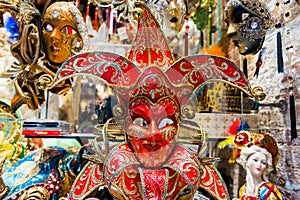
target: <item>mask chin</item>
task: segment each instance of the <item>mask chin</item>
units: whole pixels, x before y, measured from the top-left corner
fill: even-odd
[[[167,161],[171,154],[174,148],[174,143],[172,142],[167,145],[155,151],[148,152],[142,153],[136,152],[134,153],[136,157],[143,166],[149,168],[157,168],[162,166]]]
[[[129,145],[133,152],[137,160],[145,167],[151,168],[155,168],[159,167],[165,163],[170,156],[172,152],[176,142],[176,137],[174,136],[175,137],[170,136],[169,138],[162,136],[162,132],[146,137],[142,137],[128,136]]]
[[[254,55],[259,52],[262,48],[264,41],[264,37],[260,39],[256,39],[255,41],[251,41],[248,43],[252,43],[247,45],[242,49],[244,50],[241,50],[238,52],[242,55],[247,55],[251,54]]]

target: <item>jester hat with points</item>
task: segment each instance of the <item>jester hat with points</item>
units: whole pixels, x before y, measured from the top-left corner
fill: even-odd
[[[262,88],[251,88],[245,76],[233,62],[223,57],[208,55],[198,55],[188,56],[175,61],[169,48],[165,37],[157,21],[152,13],[145,3],[141,2],[135,2],[135,10],[134,15],[138,22],[138,26],[135,39],[126,58],[115,53],[99,52],[88,52],[76,55],[64,62],[58,71],[56,77],[56,84],[63,80],[79,74],[92,75],[100,78],[113,87],[122,109],[116,109],[114,113],[117,116],[127,116],[125,110],[138,104],[142,104],[146,100],[154,104],[163,99],[168,101],[184,116],[183,109],[186,103],[198,89],[207,84],[217,81],[225,82],[241,89],[244,93],[257,99],[261,100]]]

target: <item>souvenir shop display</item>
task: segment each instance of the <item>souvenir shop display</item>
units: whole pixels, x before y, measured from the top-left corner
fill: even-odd
[[[290,2],[279,0],[189,0],[135,0],[131,1],[119,0],[17,0],[0,0],[0,16],[4,16],[0,24],[0,71],[0,90],[8,88],[0,97],[0,200],[27,200],[31,199],[50,200],[160,199],[164,200],[183,199],[219,200],[240,199],[244,200],[297,199],[300,183],[297,178],[291,178],[292,173],[298,174],[298,132],[299,82],[296,53],[299,42],[291,40],[294,26],[288,19],[287,13],[300,13],[299,1]],[[268,88],[269,84],[273,87],[276,83],[265,83],[256,77],[270,77],[262,66],[268,64],[272,47],[276,77],[282,77],[280,89]],[[261,111],[261,107],[277,112],[277,116],[269,116],[269,121]],[[267,127],[262,123],[274,123],[272,119],[280,115],[282,123]],[[281,9],[290,6],[295,6],[285,12]],[[24,109],[33,113],[23,115]],[[240,63],[233,62],[239,55]],[[12,60],[3,59],[8,55]],[[266,102],[273,100],[279,104]]]
[[[147,6],[141,2],[135,2],[136,9],[134,14],[138,21],[138,31],[134,42],[127,58],[112,53],[98,52],[89,52],[77,55],[67,60],[58,71],[57,82],[76,75],[89,74],[103,79],[112,86],[119,103],[112,108],[115,120],[122,130],[125,130],[125,140],[119,144],[110,146],[114,139],[105,130],[109,131],[109,125],[103,128],[103,146],[96,140],[94,144],[97,150],[97,159],[88,163],[75,182],[70,194],[70,198],[74,199],[90,197],[96,193],[99,187],[106,187],[112,196],[119,199],[131,198],[136,199],[148,199],[154,197],[159,199],[192,198],[200,187],[212,196],[218,199],[228,199],[228,194],[223,184],[218,186],[217,182],[222,181],[213,165],[212,160],[208,158],[200,158],[177,141],[178,127],[181,118],[194,118],[192,106],[188,103],[192,97],[194,92],[210,81],[228,82],[254,98],[261,99],[261,93],[256,93],[257,89],[252,89],[243,74],[234,63],[222,57],[203,55],[198,55],[185,57],[175,62],[169,49],[162,31],[157,21]],[[201,174],[212,174],[201,178]],[[212,183],[217,190],[212,190]],[[189,171],[186,175],[187,166]],[[92,177],[97,178],[90,181]]]

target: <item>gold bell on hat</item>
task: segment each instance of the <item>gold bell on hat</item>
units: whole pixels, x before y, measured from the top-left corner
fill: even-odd
[[[4,163],[6,159],[6,157],[2,157],[1,159],[0,157],[0,199],[4,199],[5,198],[9,191],[9,187],[4,184],[2,177],[2,170]]]

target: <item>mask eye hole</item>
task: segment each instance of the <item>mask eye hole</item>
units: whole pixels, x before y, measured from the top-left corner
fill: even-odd
[[[233,7],[231,11],[231,12],[227,13],[230,15],[227,16],[232,23],[237,24],[242,23],[240,22],[246,21],[254,15],[251,14],[246,10],[242,7],[240,6],[236,6],[238,7]]]
[[[76,34],[77,32],[75,29],[70,26],[64,26],[61,30],[61,32],[65,34],[72,35]]]
[[[49,24],[45,24],[44,27],[44,29],[48,32],[52,32],[53,30],[53,26]]]
[[[159,129],[166,127],[166,126],[174,124],[173,120],[172,120],[168,118],[165,118],[161,120],[158,126]]]
[[[142,127],[147,128],[148,126],[148,124],[145,119],[141,118],[136,118],[133,122],[133,124],[138,125]]]
[[[242,13],[241,18],[242,21],[246,20],[248,18],[249,14],[250,13]]]

